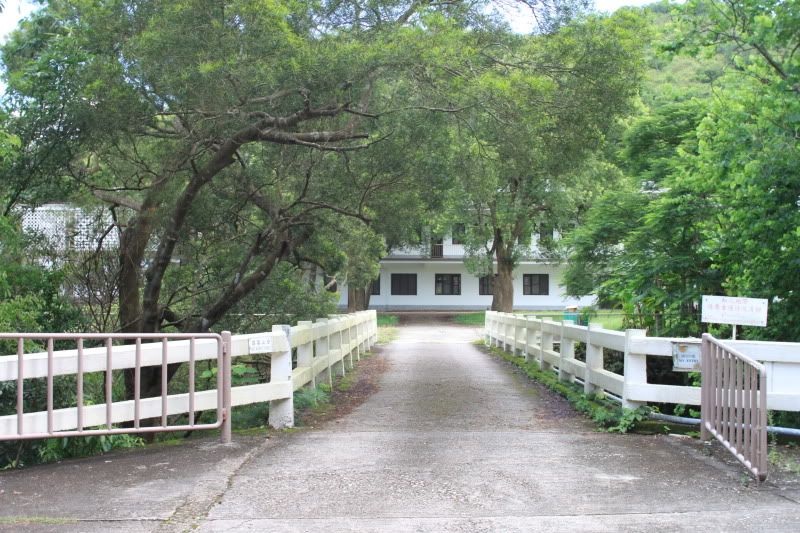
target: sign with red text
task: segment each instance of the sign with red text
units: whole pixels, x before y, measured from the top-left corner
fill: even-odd
[[[702,295],[702,311],[701,322],[710,323],[766,327],[767,321],[768,299],[763,299],[736,297]]]

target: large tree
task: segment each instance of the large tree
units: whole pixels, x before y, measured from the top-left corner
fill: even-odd
[[[745,330],[745,336],[790,340],[800,338],[797,313],[798,255],[798,145],[797,128],[800,109],[799,45],[800,12],[796,3],[699,0],[675,7],[672,25],[662,20],[662,39],[669,54],[655,54],[645,89],[650,107],[629,126],[618,165],[630,176],[626,190],[611,191],[590,211],[586,224],[571,235],[572,251],[567,279],[572,293],[599,292],[629,310],[639,326],[652,327],[662,334],[696,335],[710,326],[700,323],[700,296],[707,293],[771,298],[769,327]],[[615,206],[626,215],[614,216]]]
[[[69,184],[69,199],[90,205],[103,202],[113,212],[114,224],[107,230],[119,232],[118,285],[120,329],[125,332],[154,332],[173,327],[185,331],[207,331],[258,288],[282,260],[337,269],[320,251],[324,242],[346,244],[335,232],[347,227],[330,217],[346,217],[370,224],[387,198],[415,188],[413,182],[419,175],[411,158],[395,168],[358,163],[359,152],[385,143],[399,149],[410,137],[393,135],[399,119],[449,107],[435,90],[420,98],[420,89],[432,86],[436,67],[425,64],[427,41],[439,39],[429,26],[447,27],[449,40],[460,34],[474,40],[481,36],[482,7],[467,4],[410,1],[309,3],[286,0],[241,0],[220,3],[205,0],[96,2],[89,0],[55,1],[23,23],[3,50],[13,127],[26,147],[20,165],[4,175],[17,192],[7,205],[24,199],[25,186],[35,182]],[[159,394],[160,368],[142,371],[144,395]],[[63,188],[49,197],[65,198]]]
[[[456,184],[449,199],[448,221],[465,223],[466,247],[471,256],[468,265],[477,274],[491,274],[496,263],[493,309],[511,311],[513,307],[513,271],[522,258],[531,254],[532,235],[541,229],[567,226],[574,219],[576,206],[583,195],[595,188],[602,173],[586,171],[586,162],[602,144],[604,137],[630,105],[631,97],[636,94],[641,62],[641,25],[634,13],[623,11],[610,18],[592,16],[572,22],[547,32],[524,36],[509,35],[482,53],[482,72],[471,81],[469,111],[462,116],[453,130],[453,149],[450,154]]]

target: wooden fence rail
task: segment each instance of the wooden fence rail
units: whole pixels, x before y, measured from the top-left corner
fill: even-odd
[[[230,441],[230,409],[235,406],[270,401],[269,424],[277,428],[291,427],[294,422],[293,392],[305,386],[316,386],[319,379],[332,383],[334,374],[344,375],[377,340],[377,323],[375,310],[335,316],[313,322],[301,322],[292,327],[274,326],[272,331],[247,335],[180,334],[127,335],[115,334],[2,333],[0,340],[12,340],[18,348],[17,354],[0,357],[0,381],[17,381],[17,413],[0,417],[0,440],[120,433],[133,433],[221,427],[223,441]],[[169,395],[164,385],[160,396],[140,398],[138,394],[134,400],[113,401],[112,370],[135,369],[137,380],[142,367],[161,366],[165,371],[169,364],[189,362],[189,392]],[[268,383],[232,386],[230,375],[231,359],[258,353],[270,357],[270,379]],[[48,410],[25,413],[22,408],[25,383],[34,378],[45,378]],[[78,405],[54,409],[53,383],[55,376],[76,375]],[[105,404],[83,405],[83,376],[93,372],[105,372]],[[217,360],[216,389],[195,391],[194,364],[206,360]],[[194,413],[217,409],[218,422],[202,425],[194,423]],[[27,353],[26,343],[34,339],[45,342],[48,351]],[[77,347],[71,350],[53,350],[54,341],[74,341]],[[166,417],[188,413],[190,423],[170,424]],[[83,348],[84,340],[104,341],[104,346]],[[140,426],[140,420],[161,419],[161,424]],[[115,427],[125,422],[136,422],[132,428]],[[123,340],[129,344],[113,345]]]
[[[630,329],[623,332],[603,329],[600,324],[591,323],[587,326],[579,326],[568,320],[554,321],[527,315],[486,311],[485,334],[487,343],[511,353],[525,356],[527,360],[535,359],[543,369],[554,369],[563,381],[582,380],[586,393],[602,390],[621,398],[623,406],[632,408],[649,403],[673,403],[699,406],[701,402],[701,387],[657,384],[648,382],[647,369],[647,357],[673,357],[673,344],[701,344],[701,339],[648,337],[644,330]],[[741,352],[764,365],[768,386],[766,390],[768,409],[800,412],[800,343],[749,341],[724,341],[725,345]],[[624,374],[619,374],[603,369],[605,350],[622,351],[624,362]],[[575,360],[575,343],[585,344],[585,361]]]

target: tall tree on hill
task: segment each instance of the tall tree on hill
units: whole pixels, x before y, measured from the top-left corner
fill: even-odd
[[[637,327],[653,327],[659,334],[696,335],[710,327],[700,323],[699,307],[702,294],[728,294],[772,299],[768,326],[743,331],[743,336],[788,340],[800,339],[798,315],[798,225],[797,192],[800,186],[797,131],[800,114],[800,54],[800,9],[796,2],[736,2],[717,0],[694,0],[673,8],[673,24],[662,23],[661,29],[668,54],[656,54],[646,89],[651,109],[629,125],[619,163],[631,179],[628,189],[610,192],[591,209],[584,225],[570,236],[571,252],[567,280],[572,294],[600,293],[621,304]]]

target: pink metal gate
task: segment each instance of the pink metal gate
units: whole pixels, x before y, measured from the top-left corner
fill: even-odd
[[[0,431],[0,441],[59,437],[200,430],[221,428],[223,442],[230,442],[231,379],[230,332],[221,334],[207,333],[166,334],[46,333],[0,333],[0,340],[16,341],[16,432]],[[103,427],[85,427],[84,378],[88,350],[97,356],[98,348],[84,348],[84,341],[102,341],[105,363],[91,372],[104,372],[105,419]],[[196,390],[196,367],[198,341],[211,341],[216,344],[210,357],[204,354],[203,359],[216,359],[217,366],[216,379],[216,396],[216,421],[209,423],[197,423],[195,419],[196,396],[201,393]],[[46,378],[46,430],[26,431],[24,404],[25,379]],[[188,341],[188,392],[170,396],[167,387],[167,365],[178,361],[170,359],[171,341]],[[161,384],[160,407],[156,416],[142,416],[142,405],[149,398],[141,398],[141,367],[161,365]],[[54,410],[54,376],[76,374],[76,405],[72,408]],[[134,368],[134,399],[122,402],[113,402],[113,370]],[[187,423],[169,425],[168,420],[170,399],[186,403]],[[133,421],[133,428],[113,428],[115,406],[128,410],[133,402],[133,416],[125,418],[121,421]],[[39,368],[42,354],[26,353],[25,342],[30,340],[44,342],[46,347],[46,370]],[[67,423],[76,429],[59,430],[55,426],[56,413],[69,417],[76,416],[76,424]],[[54,350],[55,341],[75,341],[75,353]],[[115,362],[115,349],[132,350],[133,361]],[[155,351],[160,344],[160,358],[143,363],[143,350]],[[74,357],[74,371],[54,370],[57,353],[60,366],[72,366]],[[160,424],[142,426],[141,421],[148,418],[160,419]],[[114,345],[114,341],[127,341],[126,345]],[[181,345],[180,350],[186,351],[186,347]],[[204,345],[204,351],[208,352],[208,347]]]
[[[766,480],[768,465],[767,442],[767,418],[766,373],[764,365],[727,346],[709,334],[703,334],[702,344],[701,434],[706,441],[713,435],[760,481]]]

